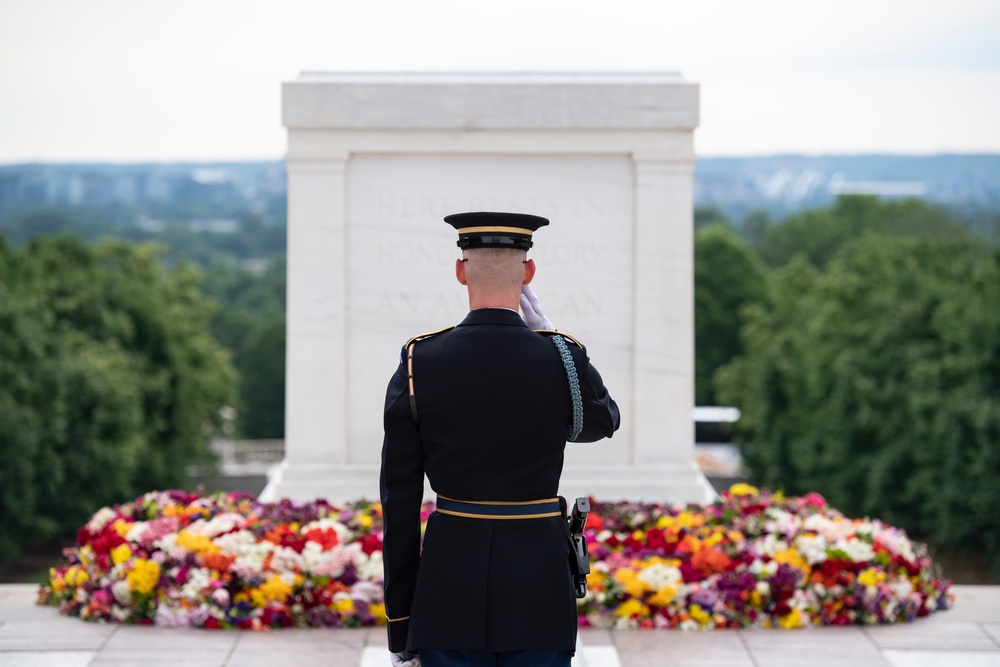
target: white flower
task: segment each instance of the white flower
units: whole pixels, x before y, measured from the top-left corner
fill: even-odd
[[[875,555],[872,547],[867,543],[860,540],[850,540],[840,539],[829,547],[833,550],[839,550],[846,554],[849,559],[854,562],[865,562],[873,559]]]
[[[759,578],[765,578],[773,576],[777,572],[779,565],[776,561],[772,560],[766,563],[760,559],[755,559],[751,564],[749,568],[750,572]]]
[[[641,570],[637,577],[641,581],[645,582],[654,590],[658,590],[667,585],[675,586],[683,580],[682,575],[679,569],[661,563],[657,563]]]
[[[352,561],[351,556],[341,545],[337,545],[327,551],[323,551],[321,546],[314,542],[308,541],[305,546],[301,555],[303,563],[303,570],[309,572],[314,575],[336,577],[341,575]]]
[[[802,524],[802,520],[797,516],[777,507],[771,507],[766,510],[766,516],[770,519],[765,524],[765,528],[770,532],[785,536],[790,536],[795,534],[801,530]]]
[[[914,591],[913,586],[909,579],[905,578],[901,578],[892,582],[889,585],[895,598],[902,600],[906,599]]]
[[[257,543],[257,538],[249,530],[240,530],[240,531],[224,534],[213,539],[213,543],[226,555],[239,555],[244,549]]]
[[[222,607],[228,607],[230,600],[230,595],[228,590],[224,588],[217,588],[212,594],[213,600]]]
[[[132,593],[127,579],[121,579],[113,583],[111,587],[112,593],[115,599],[122,605],[128,606],[132,600]]]
[[[832,542],[843,539],[853,534],[853,525],[849,522],[841,518],[831,519],[825,516],[819,514],[815,514],[808,517],[803,524],[803,529],[809,531],[815,532],[823,536],[828,542]]]
[[[375,551],[361,564],[356,565],[359,578],[369,581],[376,582],[382,581],[384,576],[384,569],[381,551]]]
[[[768,534],[755,540],[752,544],[752,548],[757,554],[772,557],[778,551],[783,551],[788,549],[788,543],[773,534]]]
[[[290,547],[276,546],[273,550],[274,555],[271,562],[270,566],[274,571],[282,574],[300,572],[305,569],[305,562],[303,556]]]
[[[204,568],[191,568],[187,574],[187,579],[185,583],[181,585],[179,591],[181,596],[193,602],[197,602],[201,600],[203,590],[210,586],[211,579],[211,575],[210,571]]]
[[[92,533],[97,533],[104,529],[107,524],[116,517],[116,513],[108,507],[104,507],[96,512],[87,524],[87,529]]]
[[[154,542],[154,547],[160,551],[171,552],[176,544],[177,535],[176,531],[165,535]]]
[[[755,586],[756,591],[762,596],[769,596],[771,591],[769,581],[758,581]]]
[[[351,597],[355,599],[361,599],[368,603],[381,600],[383,596],[383,587],[375,582],[362,580],[355,583],[351,588]]]
[[[242,527],[246,522],[246,518],[241,515],[233,513],[224,513],[216,516],[208,520],[201,519],[193,522],[185,529],[194,534],[202,535],[211,539],[231,531],[237,527]]]
[[[815,565],[821,563],[827,559],[827,541],[820,535],[803,534],[796,537],[793,543],[796,549],[806,560],[811,565]]]
[[[268,556],[274,549],[274,544],[270,542],[264,541],[243,547],[238,554],[236,559],[230,569],[242,576],[251,576],[262,573],[264,568],[264,563]]]
[[[149,523],[140,521],[134,523],[125,536],[125,538],[128,542],[135,543],[139,542]]]

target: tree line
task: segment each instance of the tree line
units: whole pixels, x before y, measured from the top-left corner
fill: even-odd
[[[710,211],[702,211],[695,244],[696,260],[697,392],[700,401],[738,406],[743,414],[734,432],[755,482],[797,494],[817,490],[848,515],[878,517],[944,547],[996,555],[1000,546],[1000,484],[1000,314],[1000,250],[992,239],[938,208],[916,201],[885,201],[864,197],[842,197],[833,207],[801,213],[782,222],[732,229]]]

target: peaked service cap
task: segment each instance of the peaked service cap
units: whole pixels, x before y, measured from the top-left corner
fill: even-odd
[[[534,244],[531,239],[534,231],[549,224],[549,220],[543,217],[527,214],[500,212],[466,212],[446,216],[443,220],[455,228],[459,234],[458,247],[464,250],[468,249],[494,247],[527,250]]]

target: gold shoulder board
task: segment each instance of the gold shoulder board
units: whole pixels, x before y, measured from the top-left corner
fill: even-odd
[[[557,335],[561,336],[565,338],[579,347],[581,348],[585,347],[581,343],[572,336],[564,332],[553,330],[535,330],[535,332],[546,336],[550,336]]]
[[[404,348],[408,348],[412,344],[435,336],[448,331],[454,328],[454,325],[436,331],[425,333],[415,336],[408,340],[404,346]]]

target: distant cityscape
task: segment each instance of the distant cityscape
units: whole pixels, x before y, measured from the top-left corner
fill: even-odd
[[[286,182],[284,161],[232,163],[120,164],[26,164],[0,166],[0,222],[19,211],[40,207],[127,208],[136,214],[132,223],[154,233],[167,221],[188,223],[194,231],[237,232],[240,227],[231,216],[217,217],[218,212],[246,212],[263,216],[265,224],[282,224]],[[834,156],[785,156],[726,158],[699,158],[695,167],[694,199],[696,207],[714,207],[737,224],[750,212],[763,210],[776,218],[802,209],[827,205],[839,194],[867,194],[890,198],[916,197],[932,203],[968,210],[985,211],[1000,210],[1000,155],[887,156],[883,155]]]

